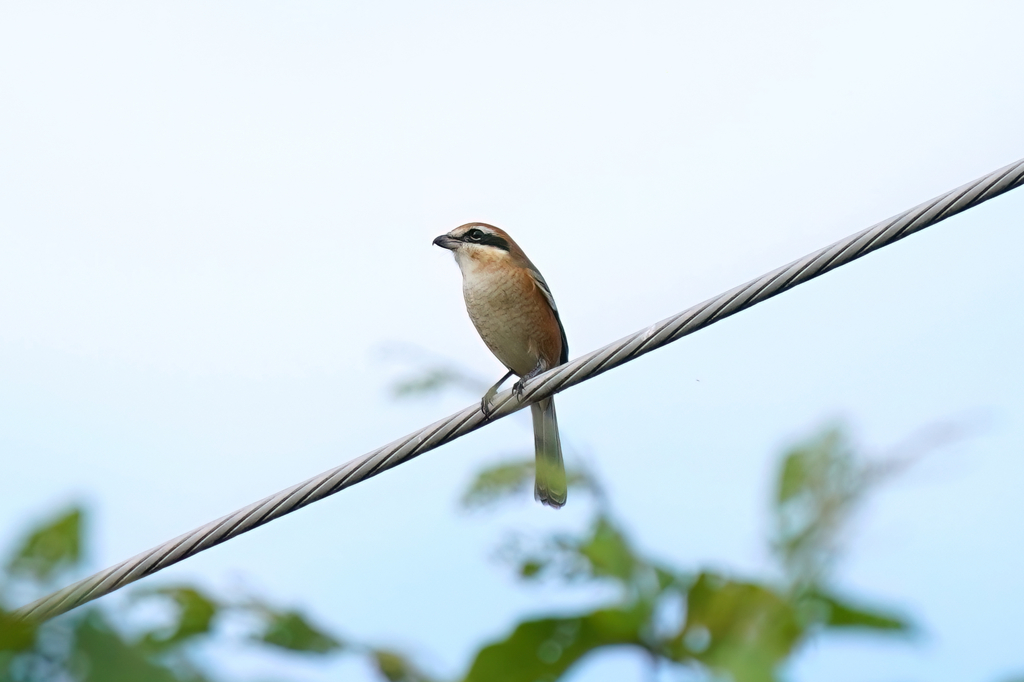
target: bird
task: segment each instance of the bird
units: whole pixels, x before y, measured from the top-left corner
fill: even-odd
[[[521,400],[524,383],[539,374],[568,361],[568,346],[565,332],[550,288],[540,272],[507,232],[490,224],[472,221],[434,239],[433,244],[452,252],[463,276],[463,293],[468,314],[484,343],[508,371],[481,399],[481,409],[487,418],[491,412],[491,401],[502,384],[514,374],[519,377],[513,388],[515,396]],[[567,498],[567,486],[553,397],[549,397],[531,404],[536,455],[535,498],[543,504],[555,508],[563,507]]]

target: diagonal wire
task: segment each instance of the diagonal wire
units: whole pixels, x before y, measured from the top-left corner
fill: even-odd
[[[573,386],[665,345],[963,211],[1024,184],[1024,160],[1021,160],[857,233],[620,340],[549,371],[528,382],[521,400],[513,400],[508,389],[496,396],[491,420],[502,418],[538,400]],[[241,509],[42,598],[16,611],[14,616],[37,622],[55,617],[196,554],[378,474],[483,426],[486,421],[477,404],[369,453]]]

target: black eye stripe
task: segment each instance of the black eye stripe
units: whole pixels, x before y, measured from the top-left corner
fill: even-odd
[[[493,234],[487,234],[485,233],[479,243],[497,248],[505,251],[509,251],[509,244],[505,239]]]
[[[465,233],[462,239],[467,242],[490,246],[506,251],[510,251],[508,241],[498,235],[487,233],[475,228],[473,228]]]

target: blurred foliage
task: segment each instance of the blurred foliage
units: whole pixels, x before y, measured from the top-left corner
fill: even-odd
[[[180,670],[153,657],[146,646],[131,642],[119,633],[98,609],[90,609],[71,627],[72,655],[63,660],[53,657],[47,662],[55,666],[49,670],[51,677],[46,676],[19,678],[28,680],[59,679],[64,676],[89,682],[176,682],[182,680],[193,682],[202,682],[206,679],[194,671]],[[35,655],[41,658],[41,651]]]
[[[715,573],[701,573],[687,592],[685,625],[669,640],[671,657],[678,661],[693,659],[716,671],[729,673],[734,680],[755,682],[774,680],[776,668],[788,657],[804,636],[807,623],[802,623],[794,605],[768,586],[734,580]]]
[[[5,611],[0,608],[0,652],[18,652],[31,648],[35,640],[35,629],[29,624],[16,619]]]
[[[590,472],[570,471],[575,493],[592,492],[594,515],[585,533],[553,534],[533,541],[514,535],[500,554],[522,580],[554,580],[569,583],[603,582],[617,587],[618,600],[581,613],[526,621],[515,627],[507,637],[480,650],[464,681],[522,682],[559,679],[579,658],[605,647],[632,647],[648,659],[705,670],[709,675],[742,682],[764,682],[779,679],[780,669],[807,640],[829,630],[854,628],[881,635],[909,633],[910,623],[893,613],[845,600],[826,587],[838,551],[839,537],[857,504],[887,468],[858,459],[840,430],[831,429],[784,454],[776,484],[777,492],[771,512],[773,532],[771,544],[785,574],[783,581],[745,580],[715,571],[692,572],[676,568],[639,551],[613,517],[599,483]],[[475,510],[522,493],[532,481],[532,467],[527,460],[501,463],[480,472],[463,498],[464,505]]]
[[[912,630],[907,619],[888,608],[878,608],[836,593],[830,577],[839,555],[842,535],[857,507],[893,468],[864,461],[839,429],[830,429],[787,451],[781,459],[770,514],[770,546],[781,570],[774,578],[741,577],[721,571],[683,569],[639,549],[613,513],[599,481],[589,470],[569,469],[575,502],[591,511],[582,530],[508,537],[498,554],[523,585],[543,581],[571,588],[591,587],[605,599],[592,607],[526,619],[511,625],[506,634],[480,648],[467,663],[464,674],[445,678],[424,673],[407,654],[336,636],[295,609],[279,609],[255,597],[227,598],[190,584],[133,589],[130,599],[87,605],[36,629],[11,617],[6,598],[0,610],[0,682],[204,682],[216,679],[197,662],[196,647],[242,643],[257,649],[307,657],[361,656],[381,682],[552,682],[563,678],[582,658],[611,647],[631,649],[657,667],[672,667],[710,679],[740,682],[771,682],[782,679],[786,664],[814,638],[852,629],[880,636],[904,636]],[[15,585],[34,584],[40,594],[50,589],[52,581],[82,570],[82,511],[75,508],[27,533],[5,564],[7,571],[0,579],[0,599]],[[482,510],[513,498],[533,504],[527,492],[533,481],[532,456],[519,461],[504,461],[479,472],[461,500],[467,509]],[[155,624],[141,627],[131,613],[147,604],[166,617]]]
[[[556,680],[582,657],[602,647],[614,645],[633,645],[644,647],[644,642],[636,637],[648,615],[639,607],[632,609],[612,609],[598,610],[577,616],[526,621],[518,625],[508,638],[485,647],[477,654],[464,681],[469,682],[524,682],[536,680]]]
[[[394,383],[392,387],[392,394],[397,398],[408,398],[421,397],[442,392],[448,389],[460,389],[476,394],[482,395],[489,385],[484,381],[478,379],[450,365],[439,364],[418,372]]]
[[[172,623],[166,628],[147,632],[142,641],[155,649],[159,649],[176,646],[191,638],[209,633],[214,619],[220,609],[219,604],[212,598],[195,588],[189,587],[165,587],[145,590],[137,590],[133,596],[137,599],[143,599],[151,597],[164,597],[172,603],[175,615]]]
[[[68,579],[81,568],[82,510],[74,509],[30,532],[5,564],[7,572],[0,576],[0,682],[205,682],[211,679],[195,661],[195,644],[225,641],[223,623],[228,615],[242,616],[251,625],[247,641],[270,650],[322,655],[341,650],[342,644],[336,637],[311,624],[307,617],[293,610],[278,610],[256,599],[228,600],[214,597],[199,587],[182,585],[134,589],[129,598],[105,609],[93,603],[38,627],[12,617],[8,597],[15,585],[21,593],[26,584],[34,585],[39,595],[49,590],[52,578]],[[168,616],[166,621],[150,627],[128,627],[133,612],[142,604],[155,605]],[[376,656],[375,650],[366,647],[364,654]]]
[[[257,638],[260,642],[273,645],[290,651],[324,654],[341,650],[344,645],[337,639],[313,626],[302,613],[293,610],[282,612],[278,612],[261,605],[261,609],[267,618],[265,629]]]
[[[804,642],[828,629],[855,628],[879,634],[906,633],[909,623],[890,613],[854,605],[820,587],[815,590],[789,590],[789,583],[799,577],[792,573],[781,586],[768,581],[746,581],[718,572],[685,572],[638,552],[604,505],[599,503],[589,530],[581,535],[551,536],[525,549],[523,540],[517,539],[503,554],[522,578],[610,582],[618,587],[619,601],[573,616],[526,621],[517,626],[507,638],[482,649],[471,666],[465,682],[555,680],[584,655],[609,646],[633,646],[644,656],[673,664],[700,667],[715,675],[741,682],[759,682],[779,679],[779,670]],[[799,551],[821,560],[836,544],[831,532],[841,527],[831,515],[802,524]],[[831,477],[810,476],[793,489],[819,500],[831,496],[818,485],[846,489]],[[849,451],[828,445],[815,450],[830,470],[841,473],[855,470],[830,461],[847,457]],[[478,486],[480,480],[492,476],[494,470],[483,471],[470,490],[490,490],[495,497],[507,494],[507,488]],[[793,471],[792,464],[780,474],[780,488],[792,484],[781,480]],[[784,562],[784,566],[804,571],[802,562]],[[773,510],[773,516],[787,514],[780,501]],[[837,444],[834,434],[825,434],[824,442]],[[496,468],[506,472],[508,463]],[[678,624],[665,628],[664,621]]]
[[[376,649],[371,651],[378,672],[389,682],[433,682],[433,678],[420,671],[404,654],[385,649]]]
[[[494,465],[480,472],[463,495],[460,503],[469,510],[487,507],[508,499],[522,498],[526,494],[533,490],[535,478],[535,461],[532,457],[512,460]],[[593,493],[598,491],[598,484],[586,471],[570,468],[566,470],[567,484],[577,490],[587,490]]]
[[[783,458],[781,473],[778,477],[773,515],[774,527],[772,546],[796,588],[812,587],[827,575],[838,554],[837,542],[843,537],[843,529],[861,499],[878,478],[875,474],[878,468],[862,461],[855,456],[842,431],[833,428],[787,452]]]
[[[63,569],[68,568],[76,564],[81,557],[81,535],[82,511],[76,508],[67,511],[52,521],[43,525],[28,535],[21,545],[6,563],[7,572],[13,577],[23,577],[39,582],[48,581]]]
[[[518,496],[532,487],[534,483],[534,462],[524,459],[519,459],[495,465],[481,472],[466,491],[461,500],[464,507],[471,508],[487,506],[506,497]]]

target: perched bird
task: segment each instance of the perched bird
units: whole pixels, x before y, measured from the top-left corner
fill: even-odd
[[[521,397],[525,381],[568,360],[567,340],[551,291],[542,275],[507,233],[491,225],[475,222],[463,225],[435,239],[433,244],[452,251],[463,276],[463,291],[468,314],[487,347],[509,371],[482,396],[481,407],[485,415],[489,414],[491,401],[503,382],[514,374],[521,378],[513,387],[517,397]],[[553,398],[547,398],[531,405],[535,438],[536,460],[535,496],[543,504],[558,508],[566,503],[567,487]]]

